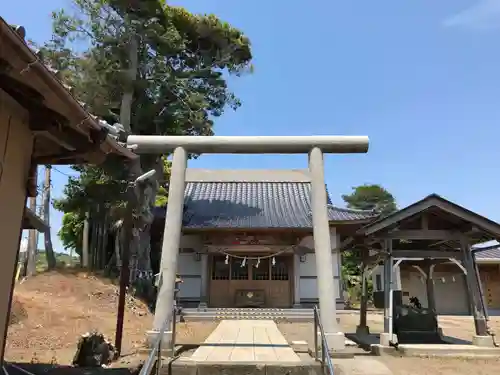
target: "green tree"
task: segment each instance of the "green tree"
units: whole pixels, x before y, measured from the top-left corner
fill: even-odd
[[[376,184],[365,184],[351,188],[353,193],[346,195],[341,195],[348,208],[375,211],[383,217],[397,210],[397,205],[394,197],[390,192],[380,185]],[[343,252],[342,261],[342,277],[351,300],[358,300],[361,295],[361,275],[362,267],[360,258],[358,252],[354,251]],[[371,283],[368,281],[368,287],[371,291]]]
[[[89,111],[114,125],[122,117],[124,130],[133,134],[176,135],[213,135],[214,120],[228,108],[237,109],[242,103],[228,88],[227,75],[239,76],[251,71],[251,53],[249,41],[243,33],[212,15],[194,15],[183,8],[166,5],[164,0],[131,1],[127,0],[72,0],[77,12],[73,15],[61,10],[53,13],[53,38],[41,48],[44,61],[60,71],[60,78],[71,86],[74,95],[87,105]],[[111,212],[120,213],[123,205],[125,182],[150,169],[157,170],[156,177],[148,182],[138,194],[140,206],[137,211],[132,249],[137,255],[139,270],[150,270],[149,252],[150,248],[149,228],[153,219],[152,206],[167,204],[167,190],[163,177],[169,168],[163,156],[143,155],[137,162],[124,166],[111,158],[102,167],[73,167],[80,172],[79,177],[70,179],[65,189],[65,196],[55,203],[55,207],[67,213],[74,213],[70,220],[82,220],[84,212],[99,203],[104,204]],[[68,233],[72,233],[63,224],[60,234],[65,246],[76,246]],[[79,54],[73,47],[75,42],[89,47]],[[130,51],[131,42],[135,42],[136,50]]]
[[[380,185],[374,184],[365,184],[353,188],[353,193],[346,195],[342,195],[342,199],[346,202],[348,208],[364,210],[372,210],[378,213],[382,216],[385,216],[397,210],[397,205],[394,197],[390,192]]]
[[[83,227],[83,218],[79,217],[77,212],[68,212],[63,215],[61,228],[58,233],[61,240],[65,249],[72,249],[81,256],[82,247]]]

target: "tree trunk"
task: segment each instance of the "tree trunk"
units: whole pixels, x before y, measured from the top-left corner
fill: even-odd
[[[138,277],[152,277],[152,272],[150,256],[151,248],[151,237],[150,230],[154,219],[153,210],[159,186],[158,179],[163,173],[163,165],[159,157],[155,162],[143,168],[139,162],[134,166],[133,175],[138,176],[144,172],[155,168],[156,174],[136,188],[137,210],[133,225],[133,239],[131,243],[131,254],[130,263],[132,271],[131,276],[132,282]]]
[[[95,208],[90,215],[89,224],[90,231],[89,250],[89,269],[93,271],[95,268],[96,255],[97,239],[97,213]]]
[[[136,199],[134,206],[138,208],[133,220],[132,239],[130,245],[130,253],[131,281],[133,282],[137,277],[146,278],[152,277],[152,271],[150,258],[151,242],[150,229],[154,218],[153,214],[153,210],[159,185],[157,180],[163,177],[163,164],[160,157],[153,159],[149,156],[144,156],[131,162],[129,180],[131,182],[145,172],[155,168],[156,172],[154,176],[137,187],[135,191]],[[127,80],[122,98],[120,113],[120,123],[127,132],[132,133],[131,123],[134,86],[138,71],[138,58],[139,42],[135,31],[132,26],[129,31],[130,36],[130,40],[128,52],[128,63]],[[116,262],[121,262],[119,257]],[[122,239],[126,241],[129,239]]]
[[[105,269],[107,265],[109,260],[108,257],[108,236],[109,230],[108,232],[109,227],[108,222],[109,224],[109,217],[107,212],[105,211],[103,222],[103,229],[102,252],[101,269]]]
[[[150,251],[150,226],[152,222],[152,207],[156,198],[157,184],[155,180],[151,180],[144,183],[142,187],[137,187],[136,192],[136,205],[138,212],[134,217],[132,233],[132,239],[130,245],[130,254],[131,280],[132,282],[140,275],[151,273],[151,264],[149,255]],[[129,63],[127,75],[127,80],[122,98],[120,113],[120,121],[122,125],[127,132],[132,133],[131,128],[131,124],[134,84],[137,76],[138,66],[138,40],[134,29],[132,27],[129,31],[131,36],[128,53],[129,57]],[[139,158],[131,162],[130,169],[129,181],[132,181],[143,174],[143,166]]]
[[[47,226],[46,230],[44,234],[45,244],[45,250],[48,267],[49,271],[56,267],[56,260],[51,239],[50,216],[51,178],[51,166],[45,166],[45,177],[43,193],[43,218]]]

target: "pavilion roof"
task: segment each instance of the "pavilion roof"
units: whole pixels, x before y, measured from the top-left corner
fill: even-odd
[[[469,240],[470,244],[474,245],[498,239],[500,238],[500,224],[448,200],[436,194],[431,195],[387,216],[373,221],[359,229],[355,235],[343,242],[342,247],[345,249],[363,244],[376,248],[380,239],[394,231],[401,230],[418,230],[422,228],[422,220],[426,220],[427,226],[433,230],[439,230],[459,232],[465,235]],[[399,241],[397,248],[402,249],[427,249],[432,248],[437,250],[442,249],[456,250],[460,248],[459,240],[440,240],[428,238]]]

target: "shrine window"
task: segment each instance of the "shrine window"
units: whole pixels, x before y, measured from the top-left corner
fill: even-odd
[[[252,268],[252,279],[255,280],[269,280],[270,276],[270,263],[269,259],[263,259],[259,261],[257,260],[253,261]]]
[[[244,259],[235,258],[231,258],[231,280],[248,280],[249,274],[248,266],[248,262],[243,263]]]
[[[284,281],[289,280],[289,272],[288,261],[287,263],[288,258],[282,257],[284,258],[275,258],[275,265],[271,267],[271,280],[279,280]]]
[[[229,280],[230,276],[230,265],[225,263],[225,257],[223,256],[215,256],[213,257],[212,268],[212,280]]]

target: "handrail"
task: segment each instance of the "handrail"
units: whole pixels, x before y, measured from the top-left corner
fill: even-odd
[[[318,351],[318,327],[321,339],[321,364],[323,371],[325,371],[325,363],[326,365],[327,375],[334,375],[334,369],[332,361],[331,362],[330,352],[326,337],[321,321],[319,311],[316,305],[313,307],[314,323],[314,346],[315,360],[317,361],[319,360]]]
[[[163,324],[158,333],[158,336],[155,340],[150,353],[149,354],[140,371],[139,375],[150,375],[155,367],[156,369],[156,374],[159,375],[162,365],[162,342],[163,336],[169,325],[169,321],[167,319]],[[175,348],[176,323],[177,317],[177,307],[175,303],[172,310],[172,334],[170,351],[172,356],[174,356]]]

